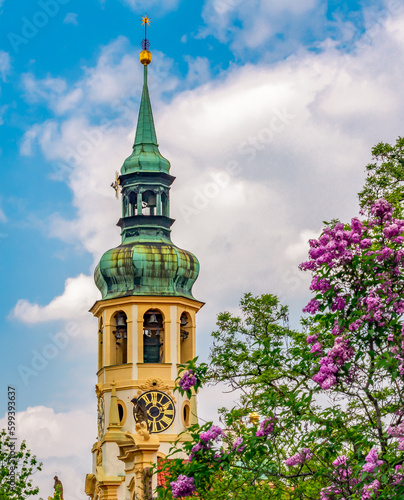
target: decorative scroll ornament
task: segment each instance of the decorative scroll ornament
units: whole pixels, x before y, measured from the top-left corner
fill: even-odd
[[[157,390],[165,392],[169,396],[170,396],[172,400],[176,403],[176,399],[174,397],[170,388],[161,378],[155,377],[151,377],[146,380],[144,384],[140,385],[137,394],[138,397],[144,392],[152,390]]]

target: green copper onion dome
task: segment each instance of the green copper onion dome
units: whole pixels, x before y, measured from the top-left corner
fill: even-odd
[[[197,258],[191,253],[175,246],[170,238],[171,227],[174,222],[169,215],[169,201],[170,187],[175,179],[169,174],[170,164],[159,152],[147,83],[147,65],[151,60],[151,55],[146,58],[143,51],[144,83],[135,140],[132,154],[125,160],[115,186],[118,193],[118,185],[121,185],[122,205],[122,217],[117,224],[121,229],[122,242],[118,247],[107,251],[102,257],[95,270],[95,282],[102,295],[102,300],[133,295],[183,296],[192,299],[192,287],[199,273],[199,264]]]

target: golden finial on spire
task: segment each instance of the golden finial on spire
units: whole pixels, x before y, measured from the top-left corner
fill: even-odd
[[[150,17],[149,19],[146,13],[144,17],[142,17],[142,25],[147,25],[145,24],[150,25]],[[146,30],[146,26],[145,27]]]
[[[151,55],[150,51],[148,50],[150,46],[150,43],[147,38],[147,28],[148,24],[150,27],[150,18],[149,18],[146,13],[142,18],[142,23],[145,27],[145,37],[141,44],[143,49],[141,53],[140,54],[140,60],[143,65],[147,65],[150,64],[152,58]]]

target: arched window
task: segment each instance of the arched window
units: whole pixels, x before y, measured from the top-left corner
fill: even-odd
[[[192,359],[192,341],[191,337],[192,333],[191,323],[191,319],[189,313],[183,312],[180,318],[180,363],[185,363]]]
[[[143,359],[144,363],[159,363],[163,362],[164,351],[163,347],[164,341],[164,326],[163,317],[160,311],[151,309],[144,314],[143,331]]]
[[[145,215],[155,215],[156,203],[156,195],[153,191],[149,190],[146,190],[142,195],[142,201],[146,204],[145,209],[143,213]]]
[[[129,195],[129,199],[128,216],[134,216],[136,212],[137,202],[137,197],[136,193],[132,191]]]
[[[118,311],[114,316],[115,322],[115,329],[113,332],[115,340],[115,363],[112,364],[127,364],[127,318],[126,314],[122,311]]]
[[[103,365],[103,332],[104,334],[103,320],[101,317],[99,320],[98,341],[98,369],[101,369]]]

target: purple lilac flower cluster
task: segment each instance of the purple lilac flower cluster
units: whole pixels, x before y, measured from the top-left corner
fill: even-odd
[[[403,422],[398,425],[394,426],[390,426],[387,430],[387,433],[391,436],[398,439],[398,446],[399,450],[404,451],[404,422]]]
[[[222,429],[217,426],[213,425],[212,425],[209,430],[204,432],[200,434],[200,440],[206,443],[210,441],[213,441],[218,439],[223,433]]]
[[[337,484],[342,482],[347,483],[351,486],[355,485],[358,481],[351,477],[352,473],[352,469],[349,467],[347,458],[345,455],[341,455],[331,464],[336,468],[333,472],[334,477],[339,482],[336,484],[334,483],[330,486],[321,490],[320,495],[320,500],[328,500],[335,499],[335,495],[343,494],[341,487]]]
[[[245,447],[247,446],[243,445],[243,437],[238,437],[233,444],[232,449],[232,451],[234,451],[237,453],[243,453],[245,449]]]
[[[195,375],[194,374],[192,369],[190,369],[184,374],[178,383],[179,387],[180,387],[185,391],[187,391],[197,384],[197,380]]]
[[[349,342],[348,332],[355,332],[367,324],[373,323],[376,327],[385,327],[394,314],[399,315],[404,314],[404,302],[400,290],[396,290],[394,286],[397,276],[404,274],[404,249],[402,248],[404,228],[404,220],[392,218],[392,207],[385,199],[380,199],[371,206],[371,218],[366,224],[354,217],[348,227],[339,222],[333,227],[326,227],[318,240],[310,240],[309,260],[301,264],[301,269],[312,271],[317,274],[313,277],[310,288],[318,294],[312,299],[302,311],[312,314],[328,309],[336,318],[332,332],[337,337],[332,349],[324,357],[323,346],[317,335],[308,335],[307,342],[312,345],[310,351],[313,355],[322,356],[319,372],[312,378],[324,389],[328,389],[337,383],[337,376],[340,367],[353,356],[353,350]],[[353,280],[349,265],[356,256],[364,266],[362,274],[369,277],[370,283],[366,291],[360,280]],[[393,346],[392,351],[399,363],[399,372],[404,377],[404,338],[401,347]],[[346,314],[355,289],[359,293],[355,298],[355,316],[351,318]],[[366,260],[362,257],[372,257]],[[354,370],[351,375],[353,380]],[[342,272],[346,268],[347,273]],[[332,301],[330,295],[332,289]]]
[[[321,355],[323,354],[323,350],[322,345],[318,340],[318,335],[314,334],[316,335],[309,335],[306,340],[308,344],[313,344],[310,351],[312,354]]]
[[[350,360],[353,355],[353,349],[349,343],[349,339],[342,337],[337,337],[334,342],[334,346],[330,350],[325,357],[320,360],[320,367],[319,372],[312,377],[314,381],[318,383],[322,389],[327,390],[337,383],[337,373],[340,367]]]
[[[371,210],[371,214],[380,219],[391,218],[392,214],[392,207],[384,198],[378,200],[372,205]]]
[[[336,487],[330,486],[331,487],[322,488],[320,492],[320,500],[330,500],[334,499],[337,494],[341,493],[341,491],[340,489]]]
[[[273,433],[276,419],[274,417],[270,417],[261,422],[261,423],[258,430],[256,432],[256,437],[265,437]]]
[[[360,481],[352,476],[352,470],[348,463],[348,459],[346,455],[341,455],[336,458],[332,464],[335,468],[333,475],[337,482],[332,484],[326,488],[323,488],[320,493],[320,500],[334,500],[336,497],[336,495],[343,495],[344,493],[343,489],[341,488],[341,484],[346,484],[351,487],[356,485]]]
[[[348,463],[347,456],[343,455],[338,457],[333,463],[335,469],[333,473],[338,483],[330,486],[321,490],[320,499],[323,500],[329,500],[334,499],[336,495],[342,495],[345,493],[339,484],[344,483],[351,487],[359,483],[358,479],[352,477],[352,470]],[[379,459],[378,453],[376,448],[372,448],[365,459],[365,463],[362,468],[362,472],[370,474],[374,474],[377,470],[384,462]],[[375,479],[371,483],[364,486],[362,490],[361,500],[367,500],[379,496],[378,490],[380,489],[380,485],[379,481]],[[397,473],[393,478],[399,482],[403,479],[399,473],[400,469],[395,468]]]
[[[384,464],[383,460],[379,460],[378,452],[376,448],[372,448],[368,454],[365,459],[365,463],[362,468],[362,471],[369,474],[374,474],[380,466]],[[375,478],[371,483],[364,486],[362,490],[361,500],[368,500],[372,498],[376,498],[379,496],[380,482]]]
[[[404,482],[404,465],[396,465],[395,468],[395,474],[393,474],[391,478],[391,482],[393,485],[397,485],[403,482]]]
[[[200,440],[197,444],[192,447],[191,452],[188,459],[190,462],[194,458],[197,453],[201,451],[205,451],[211,449],[212,445],[212,442],[216,441],[223,435],[223,431],[219,427],[212,425],[210,429],[200,434]]]
[[[392,219],[392,207],[382,198],[372,206],[371,212],[377,219],[370,220],[367,227],[358,219],[352,219],[349,229],[344,229],[343,223],[338,223],[332,228],[326,227],[318,240],[310,240],[310,249],[309,254],[310,260],[301,264],[301,269],[317,272],[329,270],[351,262],[354,257],[364,255],[373,257],[374,261],[381,263],[387,262],[391,265],[381,273],[378,268],[371,269],[379,271],[376,275],[380,275],[379,286],[374,289],[369,296],[365,297],[360,305],[365,309],[362,320],[372,321],[383,324],[385,313],[385,306],[393,302],[397,311],[404,310],[404,304],[397,294],[392,291],[390,277],[398,275],[404,259],[404,250],[392,248],[388,245],[402,243],[404,239],[401,235],[404,231],[404,220]],[[323,295],[333,287],[329,278],[314,276],[310,288]],[[338,295],[340,288],[334,286],[335,297],[331,307],[331,311],[341,311],[345,309],[347,296]],[[314,314],[319,310],[321,303],[318,297],[309,302],[304,311]],[[374,250],[369,250],[375,238]],[[384,239],[380,244],[380,230]],[[355,326],[359,327],[362,322],[357,322]],[[381,300],[384,295],[385,301]]]
[[[373,482],[368,485],[364,486],[362,491],[361,500],[369,500],[371,499],[376,498],[381,494],[377,491],[380,489],[380,483],[376,478]]]
[[[398,365],[400,376],[404,376],[404,324],[402,328],[401,339],[402,337],[400,348],[396,345],[395,345],[391,347],[391,351],[394,355],[394,357],[399,363],[399,367]],[[394,337],[391,333],[388,338],[389,341],[394,341]]]
[[[336,479],[340,481],[344,481],[348,480],[352,484],[354,483],[351,477],[352,471],[351,467],[349,467],[348,463],[348,459],[345,455],[341,455],[334,460],[332,464],[335,468],[333,474]]]
[[[376,448],[372,448],[368,454],[365,459],[365,463],[362,469],[363,472],[374,473],[374,471],[384,463],[383,461],[378,459],[378,453]]]
[[[313,452],[308,448],[304,448],[303,450],[290,457],[286,459],[285,464],[289,467],[300,465],[312,459],[313,455]]]
[[[181,474],[176,481],[170,483],[172,490],[172,494],[174,498],[182,498],[193,495],[196,490],[194,478],[185,476]]]
[[[353,247],[358,251],[371,245],[371,241],[364,243],[362,237],[364,232],[363,223],[357,219],[351,219],[351,230],[344,230],[344,225],[340,222],[336,224],[333,228],[326,227],[318,240],[309,240],[310,247],[309,254],[310,260],[299,265],[303,270],[316,271],[320,270],[325,263],[330,269],[345,262],[350,262],[354,256]],[[325,278],[315,277],[311,284],[311,289],[319,291],[323,293],[327,292],[331,287],[330,281]]]

